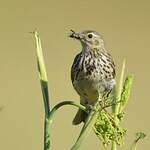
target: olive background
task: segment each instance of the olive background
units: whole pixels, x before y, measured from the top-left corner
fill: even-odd
[[[42,96],[41,92],[36,63],[36,53],[34,37],[28,32],[38,29],[41,36],[49,82],[50,102],[52,106],[63,100],[73,100],[78,101],[79,97],[73,89],[70,78],[70,68],[76,54],[80,51],[81,47],[79,42],[68,38],[70,30],[81,31],[86,29],[90,29],[98,31],[103,35],[107,48],[114,58],[117,68],[117,77],[119,74],[119,69],[122,63],[123,58],[127,59],[126,74],[135,74],[134,82],[129,102],[125,110],[126,114],[122,126],[128,129],[127,137],[123,146],[117,149],[123,150],[127,150],[134,139],[134,134],[138,131],[142,131],[146,133],[147,137],[139,143],[138,150],[148,150],[150,145],[149,138],[150,121],[149,117],[150,109],[149,91],[150,79],[150,1],[146,0],[122,0],[124,1],[116,0],[111,1],[105,0],[42,0],[15,0],[11,1],[7,0],[1,0],[0,9],[0,104],[1,108],[0,115],[0,149],[5,150],[39,150],[43,149],[43,130],[44,112]],[[77,110],[73,107],[69,106],[65,106],[56,113],[53,123],[52,130],[52,150],[69,150],[78,136],[82,125],[76,126],[72,126],[72,120]],[[100,149],[104,149],[99,140],[92,132],[82,145],[81,150]]]

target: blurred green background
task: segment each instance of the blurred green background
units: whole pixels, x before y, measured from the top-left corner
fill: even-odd
[[[135,77],[133,88],[129,103],[126,109],[126,116],[122,125],[128,129],[128,134],[125,143],[127,147],[123,146],[119,149],[126,150],[134,139],[134,134],[138,131],[142,131],[149,135],[150,123],[149,115],[150,111],[149,91],[150,79],[150,1],[146,0],[128,0],[124,1],[116,0],[111,1],[105,0],[49,0],[39,1],[41,0],[15,0],[11,1],[7,0],[1,0],[0,9],[0,95],[0,104],[3,108],[0,114],[0,149],[5,150],[39,150],[43,149],[43,120],[44,113],[43,104],[39,81],[37,72],[35,42],[33,36],[28,33],[36,28],[40,31],[48,75],[51,104],[52,106],[63,100],[78,100],[79,98],[71,85],[70,74],[70,68],[74,57],[79,51],[81,47],[78,42],[68,38],[68,34],[70,29],[77,31],[88,29],[92,29],[101,33],[104,37],[107,47],[114,58],[118,69],[121,64],[124,57],[127,59],[127,73],[133,73]],[[72,126],[71,122],[76,112],[76,108],[66,107],[57,112],[54,121],[52,129],[53,150],[69,150],[75,141],[82,126]],[[102,149],[100,142],[92,132],[81,148],[83,150],[98,149]],[[150,148],[149,136],[139,144],[139,150],[145,150]]]

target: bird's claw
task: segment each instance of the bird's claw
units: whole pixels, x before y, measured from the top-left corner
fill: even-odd
[[[86,111],[89,113],[94,110],[94,107],[92,105],[88,104],[86,106]]]

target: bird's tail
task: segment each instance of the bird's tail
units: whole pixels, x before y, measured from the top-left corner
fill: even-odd
[[[72,124],[75,125],[77,125],[81,123],[81,122],[85,122],[86,116],[87,118],[87,113],[84,111],[80,109],[79,109],[73,120]]]

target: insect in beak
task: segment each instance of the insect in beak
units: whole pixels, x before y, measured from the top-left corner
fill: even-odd
[[[77,33],[73,30],[71,28],[71,31],[70,29],[71,33],[69,37],[80,40],[83,38],[81,33]]]

